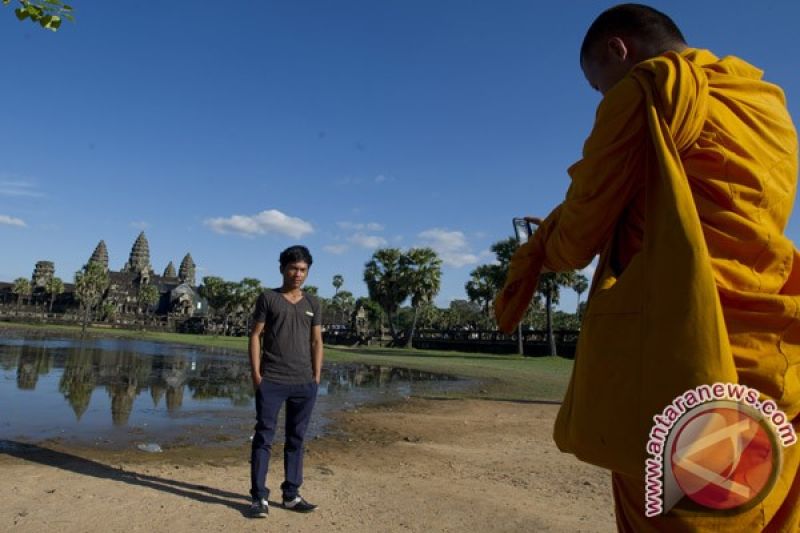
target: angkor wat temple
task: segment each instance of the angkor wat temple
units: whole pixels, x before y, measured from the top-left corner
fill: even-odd
[[[157,275],[151,266],[149,244],[143,230],[134,242],[127,263],[118,271],[109,270],[109,255],[105,242],[101,240],[87,261],[101,264],[108,274],[109,284],[103,296],[102,314],[116,316],[133,315],[144,311],[155,315],[181,317],[201,316],[206,314],[208,304],[197,294],[196,279],[196,266],[190,254],[185,254],[177,272],[171,260],[161,275]],[[37,261],[31,279],[31,293],[22,297],[22,303],[31,306],[47,305],[51,300],[47,289],[48,281],[56,275],[54,263],[49,261]],[[59,313],[69,312],[78,306],[74,293],[74,285],[64,278],[64,292],[56,297],[53,303],[53,311]],[[147,309],[142,309],[140,290],[145,285],[152,285],[157,289],[159,296],[158,301]],[[19,299],[13,292],[13,283],[0,283],[0,304],[17,304]]]

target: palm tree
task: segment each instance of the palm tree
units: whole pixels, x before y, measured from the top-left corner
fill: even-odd
[[[152,305],[158,302],[160,298],[160,294],[157,288],[151,284],[148,283],[140,285],[138,293],[138,309],[141,313],[143,309],[146,315]]]
[[[339,289],[343,286],[344,280],[343,276],[339,274],[333,275],[333,279],[332,283],[335,289],[335,295],[338,294]]]
[[[560,294],[559,287],[570,287],[574,284],[575,271],[568,271],[566,272],[545,272],[540,275],[537,290],[540,294],[544,295],[545,299],[546,325],[548,341],[550,345],[550,351],[553,356],[557,355],[556,343],[553,331],[552,306],[558,303]]]
[[[377,302],[386,314],[392,338],[397,341],[398,337],[394,322],[395,315],[400,305],[408,296],[408,288],[403,275],[403,269],[401,264],[402,252],[396,248],[383,248],[375,251],[370,261],[366,263],[364,273],[364,280],[367,286],[370,299]]]
[[[230,298],[230,287],[228,283],[220,277],[214,276],[205,276],[202,280],[202,284],[198,290],[201,297],[205,298],[212,310],[213,314],[224,318],[225,329],[227,325],[226,307]]]
[[[441,261],[434,250],[427,248],[411,248],[406,255],[401,258],[401,265],[404,272],[405,282],[411,297],[411,303],[414,310],[414,316],[405,347],[411,347],[420,309],[423,305],[431,303],[440,290],[441,280]]]
[[[492,264],[487,264],[476,267],[470,274],[470,279],[465,285],[465,290],[469,300],[471,302],[479,305],[487,317],[491,319],[491,305],[498,290],[497,280],[500,276],[498,272],[501,266]]]
[[[75,297],[80,303],[83,312],[82,327],[82,334],[84,336],[89,319],[90,312],[100,303],[109,283],[108,273],[102,263],[91,261],[82,269],[75,273]]]
[[[241,315],[243,313],[246,331],[250,331],[250,322],[257,298],[262,294],[263,290],[260,280],[253,278],[243,278],[239,283],[236,292],[236,298],[240,307]]]
[[[588,281],[587,277],[583,274],[577,272],[572,286],[573,290],[577,293],[576,316],[580,319],[581,300],[580,302],[581,294],[588,289]]]
[[[349,326],[350,322],[350,318],[355,307],[356,303],[355,299],[352,293],[346,290],[337,292],[331,300],[332,305],[337,315],[341,313],[342,317],[339,321],[334,316],[334,322],[346,321]]]
[[[45,284],[45,291],[50,297],[48,312],[48,314],[52,314],[52,308],[55,300],[58,296],[64,292],[64,286],[63,282],[60,278],[56,277],[50,277]]]
[[[31,292],[31,283],[28,279],[21,277],[14,280],[12,289],[12,293],[17,296],[17,307],[19,307],[22,300],[24,296],[29,296]]]

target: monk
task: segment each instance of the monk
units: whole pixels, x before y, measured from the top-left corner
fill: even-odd
[[[762,401],[774,400],[796,432],[800,427],[800,255],[784,233],[795,197],[798,165],[798,140],[781,88],[762,80],[762,71],[736,57],[717,58],[710,51],[689,47],[677,26],[667,15],[644,5],[622,4],[603,12],[589,28],[580,51],[580,65],[590,86],[603,95],[582,159],[568,170],[572,181],[565,199],[542,221],[531,239],[517,250],[495,307],[499,328],[512,332],[527,308],[541,270],[560,271],[585,268],[596,255],[600,256],[587,303],[570,384],[556,422],[555,439],[560,449],[611,471],[617,521],[619,531],[800,531],[800,444],[783,448],[774,486],[754,505],[724,513],[694,505],[679,505],[654,518],[645,515],[645,452],[653,417],[689,388],[717,382],[738,383],[758,390]]]

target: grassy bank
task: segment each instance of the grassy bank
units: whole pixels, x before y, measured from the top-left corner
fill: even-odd
[[[562,399],[573,363],[564,359],[552,357],[527,358],[516,356],[440,351],[367,347],[352,348],[326,347],[326,360],[330,362],[364,363],[401,367],[460,376],[480,380],[477,386],[461,394],[465,396],[511,400],[538,400],[553,401]],[[247,338],[137,331],[102,328],[88,328],[88,334],[92,337],[112,337],[182,344],[224,349],[246,353]],[[76,336],[80,335],[80,326],[72,326],[6,323],[0,321],[0,332],[20,331],[51,335]]]

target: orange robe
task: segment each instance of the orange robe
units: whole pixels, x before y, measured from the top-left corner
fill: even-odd
[[[500,328],[510,332],[525,312],[542,266],[558,271],[585,267],[598,252],[600,259],[589,296],[570,385],[556,423],[555,437],[560,449],[612,470],[618,525],[624,531],[691,531],[710,528],[727,531],[797,531],[800,527],[800,444],[785,449],[778,481],[766,499],[750,510],[726,516],[677,510],[656,518],[644,517],[644,476],[645,447],[653,416],[691,386],[719,381],[743,383],[773,399],[800,431],[800,254],[783,234],[795,197],[798,161],[797,137],[781,89],[761,80],[761,71],[734,57],[717,58],[706,50],[688,49],[642,62],[604,96],[581,161],[570,167],[571,185],[565,199],[513,257],[505,287],[495,305]]]

